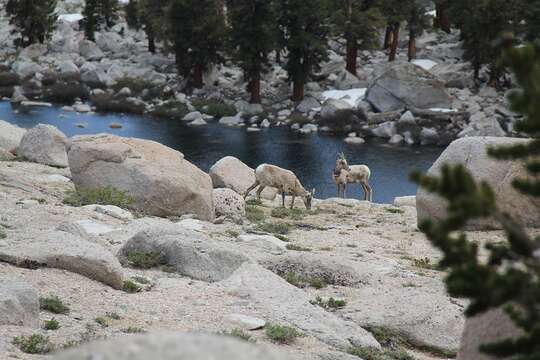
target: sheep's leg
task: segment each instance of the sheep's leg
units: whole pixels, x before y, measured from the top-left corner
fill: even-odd
[[[262,185],[260,185],[256,193],[257,195],[257,200],[261,201],[261,194],[263,190],[264,190],[266,186]]]
[[[345,184],[342,184],[342,198],[346,198],[346,192],[347,184],[343,183]]]
[[[366,182],[365,185],[368,190],[369,194],[369,201],[372,202],[373,202],[373,190],[371,186],[370,186],[368,182]]]
[[[294,194],[292,194],[292,198],[291,207],[289,208],[293,209],[294,207],[295,199],[296,195]]]
[[[339,183],[335,184],[337,185],[337,196],[338,198],[341,197],[341,184]]]
[[[284,191],[281,192],[282,198],[282,207],[285,208],[285,196],[286,196]]]
[[[371,203],[372,199],[372,189],[368,183],[366,182],[361,182],[361,184],[364,190],[365,195],[364,200],[370,201]]]
[[[260,184],[258,180],[256,180],[254,184],[248,188],[244,194],[244,199],[246,199],[250,192],[254,189]]]

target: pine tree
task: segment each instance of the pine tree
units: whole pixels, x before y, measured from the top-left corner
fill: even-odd
[[[270,52],[276,48],[278,32],[276,21],[276,15],[271,1],[265,0],[227,0],[227,6],[229,19],[230,33],[233,57],[238,61],[245,74],[245,78],[248,82],[248,88],[251,94],[251,103],[261,103],[260,86],[261,74],[265,69],[268,64],[268,56]]]
[[[147,36],[148,44],[148,51],[152,53],[156,53],[156,40],[167,40],[168,29],[170,26],[167,21],[162,20],[167,18],[166,13],[170,6],[170,0],[138,0],[138,13],[140,17],[141,25]]]
[[[413,179],[429,191],[439,194],[448,201],[447,218],[439,222],[425,221],[420,226],[432,243],[444,253],[440,265],[450,271],[446,279],[447,289],[451,296],[469,298],[471,303],[466,310],[466,316],[473,316],[495,308],[503,307],[515,325],[524,332],[520,338],[509,339],[493,344],[482,344],[480,350],[493,356],[523,360],[540,359],[540,236],[529,235],[511,215],[498,210],[494,191],[484,182],[478,185],[463,165],[443,167],[441,178],[413,174]],[[540,47],[528,46],[521,48],[507,48],[503,58],[512,70],[521,89],[513,91],[509,97],[512,111],[524,114],[525,118],[516,124],[516,129],[533,138],[526,144],[490,149],[490,155],[499,159],[511,159],[522,161],[529,174],[528,179],[515,179],[513,185],[519,191],[536,199],[540,199],[540,101]],[[507,236],[507,242],[486,245],[488,255],[487,261],[480,259],[478,245],[468,241],[465,233],[461,232],[469,220],[490,217],[500,222]]]
[[[526,35],[527,40],[534,41],[540,39],[540,0],[529,0],[525,11]]]
[[[10,19],[10,24],[15,27],[14,32],[20,34],[20,38],[16,39],[16,44],[24,47],[38,42],[43,43],[50,37],[57,21],[57,16],[55,11],[56,7],[56,0],[8,0],[6,7],[6,11]]]
[[[330,19],[329,4],[327,0],[314,0],[310,1],[300,0],[280,0],[280,23],[283,24],[285,37],[284,37],[287,53],[287,61],[285,67],[293,84],[293,101],[301,101],[304,97],[304,88],[310,74],[319,68],[321,62],[327,58],[328,39],[330,31]]]
[[[346,70],[355,76],[357,73],[357,56],[359,48],[368,49],[374,48],[378,40],[378,29],[383,23],[382,15],[377,7],[375,7],[372,0],[335,0],[334,10],[332,20],[334,31],[338,36],[343,36],[346,41]]]
[[[104,29],[109,28],[113,26],[118,16],[118,2],[115,0],[86,0],[83,12],[84,17],[83,22],[86,38],[93,41],[95,40],[95,32]]]
[[[380,0],[379,6],[383,14],[387,21],[387,26],[385,40],[385,49],[389,47],[390,48],[389,57],[389,61],[393,61],[396,59],[397,49],[399,42],[399,35],[402,22],[406,19],[408,12],[408,2],[404,2],[401,0]]]
[[[176,58],[176,63],[179,74],[189,80],[189,85],[198,88],[203,87],[203,73],[212,64],[219,63],[222,59],[220,52],[223,47],[225,24],[222,12],[215,0],[173,0],[168,11],[169,29],[168,37],[172,44]]]
[[[453,0],[449,5],[448,9],[451,17],[461,30],[461,34],[463,41],[464,51],[464,59],[470,61],[473,66],[475,79],[479,79],[481,66],[488,63],[490,70],[490,85],[496,86],[503,71],[499,61],[500,55],[500,50],[492,45],[495,40],[504,32],[514,32],[519,30],[519,25],[523,19],[523,0],[480,0],[476,1],[460,0]]]
[[[139,4],[137,0],[130,0],[128,4],[125,7],[125,11],[126,21],[129,27],[135,30],[139,30],[141,28],[141,24],[139,10]]]
[[[436,12],[435,27],[440,29],[447,33],[451,33],[451,21],[448,15],[448,0],[436,0]]]
[[[408,57],[409,62],[410,61],[416,58],[416,39],[423,34],[424,30],[429,27],[429,20],[426,14],[425,7],[420,0],[410,0],[410,2],[406,5],[404,10],[406,11],[408,15],[406,19],[407,21],[407,28],[409,32]]]

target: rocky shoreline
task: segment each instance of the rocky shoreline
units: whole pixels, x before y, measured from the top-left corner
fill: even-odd
[[[340,42],[332,43],[328,61],[307,85],[306,99],[299,103],[288,101],[289,87],[284,69],[274,62],[262,82],[263,105],[248,104],[241,70],[228,63],[217,66],[205,75],[205,87],[190,94],[182,93],[182,81],[177,76],[172,55],[147,53],[144,33],[131,31],[123,21],[109,31],[97,34],[95,43],[85,39],[76,22],[69,22],[69,17],[60,19],[49,45],[33,45],[18,52],[12,45],[12,36],[4,13],[0,9],[0,45],[0,96],[11,100],[15,107],[24,110],[24,101],[41,101],[66,104],[65,110],[81,112],[115,112],[145,114],[183,121],[194,126],[204,126],[206,122],[215,120],[226,126],[242,127],[252,132],[271,126],[285,126],[306,134],[319,131],[344,137],[349,144],[360,144],[368,137],[379,137],[395,145],[434,145],[445,146],[455,139],[470,136],[520,136],[512,130],[516,115],[506,110],[504,94],[488,87],[475,88],[469,64],[458,61],[462,52],[457,34],[425,33],[418,41],[418,60],[410,64],[402,56],[394,63],[388,64],[383,51],[362,51],[357,78],[346,71]],[[81,3],[60,4],[59,15],[80,12]]]

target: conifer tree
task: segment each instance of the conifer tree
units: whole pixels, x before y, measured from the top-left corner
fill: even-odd
[[[25,47],[35,43],[44,43],[51,35],[57,20],[57,15],[55,11],[56,7],[56,0],[8,0],[6,7],[6,11],[10,19],[10,24],[15,27],[14,32],[21,35],[16,41],[16,45]]]
[[[485,182],[478,184],[463,165],[443,167],[441,178],[414,174],[412,178],[429,191],[436,193],[448,201],[447,218],[439,222],[425,221],[419,226],[432,243],[444,253],[440,266],[450,270],[446,279],[447,289],[451,296],[469,298],[471,303],[466,310],[466,316],[473,316],[495,308],[503,308],[523,335],[518,338],[508,339],[492,344],[482,344],[480,350],[495,357],[523,360],[540,359],[540,236],[531,235],[520,226],[512,214],[503,213],[498,208],[494,191]],[[528,179],[514,179],[513,185],[518,191],[536,201],[540,198],[540,101],[540,48],[530,45],[522,48],[507,48],[504,57],[505,63],[509,65],[514,74],[520,89],[513,91],[509,97],[512,110],[525,115],[524,119],[516,124],[517,130],[532,137],[527,144],[490,149],[490,155],[499,159],[512,159],[523,162],[529,175]],[[478,245],[469,241],[463,230],[469,220],[491,217],[500,223],[507,236],[507,242],[485,245],[488,255],[487,261],[480,259]]]
[[[300,0],[280,0],[280,12],[281,22],[284,28],[284,37],[287,53],[287,61],[285,67],[293,84],[293,94],[292,99],[295,101],[301,101],[304,97],[304,91],[305,85],[311,73],[319,68],[321,62],[327,58],[328,37],[330,33],[330,21],[329,2],[326,0],[314,0],[310,1]]]
[[[222,59],[220,52],[223,47],[225,28],[225,22],[216,0],[173,0],[168,10],[168,18],[169,22],[168,37],[172,45],[176,58],[176,63],[179,74],[188,79],[188,87],[203,88],[203,73],[212,64],[219,63]]]
[[[373,49],[378,40],[378,29],[383,23],[382,15],[377,7],[373,5],[374,1],[366,0],[335,0],[335,5],[332,20],[334,31],[338,36],[344,36],[346,43],[346,70],[355,76],[357,73],[357,61],[358,51],[360,48],[367,49]]]
[[[379,6],[387,21],[387,25],[385,41],[385,49],[388,45],[390,49],[389,54],[389,61],[394,61],[396,57],[398,44],[399,44],[399,38],[401,23],[406,19],[408,12],[408,2],[404,2],[401,0],[380,0]]]
[[[524,9],[526,28],[526,36],[527,40],[531,41],[535,41],[540,39],[540,0],[529,0],[525,9]]]
[[[407,28],[409,33],[408,56],[408,60],[410,61],[416,58],[416,38],[422,35],[425,29],[429,26],[429,22],[428,18],[425,13],[425,6],[418,0],[410,0],[408,4],[406,4],[404,9],[407,13]]]
[[[126,21],[129,27],[135,30],[139,30],[141,28],[141,24],[139,10],[139,5],[138,0],[130,0],[128,4],[125,7],[125,11]]]
[[[148,46],[148,51],[152,53],[156,53],[156,40],[167,40],[168,29],[170,26],[168,22],[163,20],[167,18],[166,13],[170,6],[170,0],[138,0],[138,12],[141,25],[147,36]]]
[[[275,10],[271,1],[265,0],[227,0],[227,6],[229,19],[230,33],[232,52],[234,59],[238,61],[245,74],[245,78],[248,82],[248,89],[251,95],[251,103],[261,103],[260,87],[261,75],[268,63],[268,56],[270,52],[276,48],[276,44],[278,33]]]
[[[83,12],[84,17],[83,22],[86,38],[93,41],[95,40],[94,32],[111,27],[114,25],[118,15],[118,0],[86,0]]]
[[[436,0],[436,12],[435,27],[440,29],[447,33],[451,33],[451,21],[448,14],[448,0]]]

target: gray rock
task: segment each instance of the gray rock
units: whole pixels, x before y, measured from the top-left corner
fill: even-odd
[[[63,231],[49,231],[30,238],[12,243],[8,242],[6,246],[0,247],[0,260],[18,266],[31,268],[42,267],[58,268],[73,272],[104,283],[116,289],[121,289],[123,284],[123,273],[119,262],[111,253],[99,245],[84,240],[78,237]]]
[[[422,128],[421,132],[420,133],[420,139],[421,145],[437,145],[439,141],[440,137],[436,129],[432,128]]]
[[[370,84],[365,98],[380,112],[385,112],[397,110],[401,110],[409,106],[422,109],[437,108],[451,108],[452,104],[452,100],[445,88],[443,83],[433,75],[420,67],[410,63],[402,63],[390,65]]]
[[[201,219],[210,221],[214,219],[214,209],[212,199],[212,183],[209,176],[192,164],[185,160],[183,154],[153,141],[130,138],[125,138],[103,134],[91,136],[78,136],[73,138],[69,149],[68,156],[73,181],[78,188],[100,188],[109,186],[126,192],[134,198],[133,208],[154,216],[180,216],[186,214],[195,214]]]
[[[14,155],[10,152],[0,147],[0,161],[12,161],[16,159],[16,156]]]
[[[512,181],[516,178],[526,178],[527,174],[521,163],[509,161],[498,161],[487,156],[487,148],[495,146],[505,146],[525,143],[529,140],[508,138],[486,137],[471,137],[454,141],[442,154],[428,171],[429,175],[439,176],[442,166],[446,163],[453,165],[460,163],[465,165],[477,181],[485,181],[491,186],[495,193],[500,211],[511,214],[515,220],[522,222],[525,226],[536,227],[540,226],[540,201],[524,196],[513,188]],[[417,194],[418,223],[425,219],[440,220],[446,216],[446,202],[438,196],[428,193],[421,188]],[[501,226],[491,219],[479,219],[469,223],[468,229],[475,230],[497,229]]]
[[[69,222],[61,224],[56,230],[67,232],[80,237],[84,238],[88,238],[92,236],[98,236],[106,234],[111,232],[115,230],[115,229],[108,225],[96,222],[92,220],[76,220],[78,221]]]
[[[9,279],[0,279],[0,326],[6,325],[21,326],[33,328],[37,327],[39,323],[39,303],[37,291],[29,285],[23,282],[10,281]]]
[[[234,218],[241,218],[245,216],[245,202],[242,196],[233,190],[226,188],[219,188],[213,190],[213,200],[215,208],[216,217],[223,216],[230,216]]]
[[[239,100],[234,104],[236,109],[239,113],[242,113],[248,115],[256,115],[260,114],[264,112],[264,109],[261,104],[251,104],[246,101],[242,100]]]
[[[335,84],[336,89],[341,90],[346,90],[358,88],[366,88],[368,84],[367,83],[367,75],[359,72],[357,77],[351,74],[351,73],[343,69],[338,75]]]
[[[406,111],[401,117],[399,120],[399,123],[412,125],[416,124],[416,120],[414,115],[413,115],[411,111]]]
[[[460,63],[456,64],[448,63],[440,63],[431,68],[429,71],[441,79],[446,83],[446,87],[451,88],[458,88],[462,89],[471,87],[474,85],[473,76],[473,72],[469,63]]]
[[[86,63],[80,68],[81,74],[81,81],[91,87],[104,87],[113,83],[112,79],[102,70],[97,68],[96,66],[91,63]]]
[[[346,137],[344,141],[348,144],[355,145],[360,145],[365,143],[366,142],[363,138],[355,136],[356,137],[348,136],[350,137]]]
[[[207,123],[204,119],[200,118],[189,123],[188,125],[193,126],[202,126],[207,125]]]
[[[240,235],[237,239],[237,241],[268,251],[274,254],[282,254],[285,250],[287,244],[283,241],[273,236],[269,235],[263,235],[246,234]]]
[[[242,117],[241,118],[241,113],[240,113],[233,117],[222,117],[219,121],[220,124],[228,126],[239,126],[244,124],[244,121]]]
[[[402,207],[406,206],[411,207],[416,207],[416,196],[405,196],[401,197],[396,197],[394,200],[393,205],[397,207]]]
[[[79,44],[79,52],[82,57],[89,61],[98,61],[102,59],[105,55],[104,54],[101,50],[94,42],[87,40],[82,40]]]
[[[307,113],[316,108],[322,107],[321,106],[320,102],[316,99],[310,96],[306,97],[300,102],[296,108],[296,110],[302,113]]]
[[[404,138],[403,136],[399,134],[396,134],[392,136],[389,141],[389,144],[394,145],[398,145],[404,142]]]
[[[214,241],[200,232],[188,229],[180,224],[149,228],[138,233],[128,240],[121,249],[118,256],[124,264],[128,255],[131,251],[148,252],[156,252],[162,255],[162,262],[173,268],[179,274],[195,279],[210,282],[220,281],[228,277],[245,262],[250,261],[245,255],[232,250],[225,244]]]
[[[132,220],[134,217],[132,213],[128,211],[112,205],[89,205],[82,207],[94,211],[98,213],[113,217],[114,218],[122,220]]]
[[[245,263],[226,280],[221,283],[226,287],[228,293],[250,301],[256,308],[265,313],[270,321],[289,324],[308,334],[313,336],[330,345],[344,350],[353,345],[358,346],[379,348],[380,346],[370,333],[354,323],[342,319],[310,303],[310,298],[305,292],[291,285],[280,277],[256,264]]]
[[[226,317],[226,320],[232,324],[235,328],[239,328],[245,330],[251,331],[256,330],[263,328],[266,324],[265,320],[254,317],[241,314],[231,314]]]
[[[212,166],[209,172],[214,188],[228,188],[233,190],[242,196],[248,188],[255,183],[255,171],[251,168],[235,157],[228,156],[221,159]],[[275,189],[267,188],[262,193],[262,197],[269,200],[273,200],[276,196],[277,192]]]
[[[30,161],[47,165],[59,167],[68,167],[66,148],[69,141],[65,135],[55,127],[51,125],[39,124],[37,126],[27,131],[22,138],[19,147],[17,151],[18,155]]]
[[[192,122],[198,119],[202,119],[202,115],[200,112],[196,111],[195,112],[191,112],[185,115],[182,120],[188,122]]]
[[[337,111],[344,110],[349,110],[353,107],[348,103],[346,101],[334,99],[329,99],[323,103],[320,115],[325,120],[332,120],[335,116]]]
[[[379,126],[372,130],[372,134],[377,137],[382,138],[390,139],[391,138],[395,135],[397,134],[397,130],[396,123],[394,122],[389,121],[381,124]]]
[[[215,335],[179,333],[169,332],[156,332],[148,334],[123,337],[85,345],[72,350],[65,351],[55,355],[52,360],[96,359],[105,360],[146,360],[150,359],[163,360],[209,360],[213,359],[226,360],[290,360],[290,357],[277,350],[266,347],[259,347],[255,345],[225,336]]]
[[[0,147],[9,152],[16,152],[21,140],[26,132],[26,130],[2,120],[0,120]]]
[[[478,112],[472,116],[469,121],[470,121],[468,126],[458,134],[458,138],[471,137],[483,136],[500,137],[505,137],[506,133],[501,126],[495,117],[487,117],[483,112]]]
[[[523,332],[515,326],[513,322],[502,309],[493,309],[481,314],[467,319],[462,338],[460,349],[457,358],[459,360],[485,360],[510,359],[507,357],[503,358],[491,356],[479,351],[479,347],[483,345],[495,343],[505,340],[517,338],[523,336]]]
[[[12,64],[12,70],[22,79],[27,79],[32,78],[35,74],[39,73],[43,70],[41,66],[31,60],[27,58],[22,57]]]

